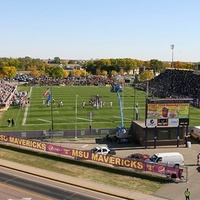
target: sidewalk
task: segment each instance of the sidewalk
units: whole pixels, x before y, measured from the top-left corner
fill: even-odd
[[[109,194],[129,200],[166,200],[166,198],[163,198],[150,195],[143,194],[136,191],[131,191],[123,189],[112,187],[110,187],[104,184],[102,184],[91,182],[81,179],[76,178],[53,172],[49,172],[49,171],[32,167],[12,162],[5,160],[0,159],[0,166],[7,167],[13,169],[15,169],[19,171],[31,174],[42,177],[72,185],[100,192],[107,194]]]

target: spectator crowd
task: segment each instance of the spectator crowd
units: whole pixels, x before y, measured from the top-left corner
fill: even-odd
[[[152,97],[155,96],[163,98],[189,98],[194,99],[190,102],[195,106],[200,108],[200,75],[196,74],[192,71],[184,70],[168,69],[153,79],[145,83],[139,83],[135,84],[136,88],[148,91],[152,96]]]
[[[28,92],[29,91],[17,91],[17,84],[12,84],[7,82],[3,80],[0,80],[0,109],[8,110],[6,109],[8,109],[10,105],[16,105],[20,107],[20,108],[24,108],[25,105],[29,105],[30,101],[30,98],[27,98]]]
[[[17,86],[16,85],[12,85],[8,83],[3,80],[1,80],[0,83],[0,108],[5,108],[9,106],[12,96],[12,95],[16,90]]]
[[[67,77],[62,79],[58,78],[54,78],[48,77],[43,75],[37,78],[32,79],[29,83],[29,84],[34,85],[46,86],[61,85],[80,85],[103,86],[110,85],[116,82],[117,80],[115,77],[111,78],[110,78],[106,76],[94,76],[76,77]]]
[[[155,96],[162,98],[189,98],[194,99],[190,102],[194,105],[192,106],[200,107],[200,75],[196,74],[191,70],[186,70],[168,69],[161,73],[153,79],[146,82],[140,83],[135,83],[133,87],[146,91],[154,97]],[[75,85],[84,86],[88,85],[95,86],[100,86],[113,85],[120,82],[118,78],[114,77],[110,78],[106,76],[96,76],[74,77],[67,77],[62,79],[58,78],[54,78],[48,77],[43,75],[43,76],[29,80],[28,84],[32,86],[37,85],[41,86],[68,85],[70,86]],[[19,104],[23,108],[24,104],[29,104],[30,99],[26,98],[27,94],[26,91],[22,92],[16,92],[17,85],[12,85],[2,80],[0,82],[0,103],[1,107],[2,107],[11,103]],[[95,99],[90,99],[90,105],[103,105],[104,102],[102,102],[97,98],[93,98]]]

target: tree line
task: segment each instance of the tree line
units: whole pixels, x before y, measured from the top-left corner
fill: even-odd
[[[7,58],[3,57],[5,58],[0,58],[0,77],[3,78],[8,77],[6,78],[12,79],[19,72],[25,71],[29,73],[32,77],[37,77],[41,75],[46,75],[50,77],[57,78],[63,78],[69,76],[79,76],[98,75],[113,76],[117,74],[121,74],[121,75],[133,73],[137,70],[139,70],[140,74],[143,73],[145,78],[149,79],[149,69],[154,74],[150,74],[151,78],[154,75],[163,71],[167,68],[171,68],[172,63],[160,61],[156,59],[152,59],[149,61],[145,61],[134,59],[128,58],[106,59],[90,60],[86,61],[72,60],[68,60],[60,59],[58,56],[51,60],[45,60],[37,58],[38,59],[28,57],[20,58]],[[173,68],[178,69],[193,69],[196,64],[194,63],[189,63],[177,61],[173,63]],[[76,69],[68,70],[68,64],[79,64],[82,70]]]

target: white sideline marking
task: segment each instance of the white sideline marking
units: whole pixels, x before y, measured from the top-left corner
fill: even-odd
[[[124,107],[123,110],[127,110],[125,109],[129,110],[133,109],[133,107]]]
[[[28,109],[30,105],[30,102],[29,102],[29,106],[28,106],[25,107],[24,118],[23,116],[22,125],[23,127],[26,123],[27,116],[28,110]],[[28,97],[31,97],[32,90],[32,86],[30,89],[30,91]]]
[[[51,121],[43,119],[38,118],[39,121],[42,121],[50,123]]]
[[[87,121],[91,121],[85,118],[78,118],[77,116],[77,119],[81,119]]]
[[[66,122],[64,123],[55,123],[53,124],[60,125],[58,124],[62,125],[65,124],[63,125],[70,124],[76,124],[73,122]],[[43,126],[46,124],[28,124],[25,126],[34,126],[32,125],[39,126]],[[110,121],[106,122],[93,122],[93,124],[99,124],[106,123],[107,124],[112,122]],[[77,122],[77,126],[79,124],[88,124],[88,122]],[[124,123],[126,123],[130,122],[131,119],[128,120],[130,121],[124,121]],[[120,121],[115,121],[115,123],[119,123],[118,122],[120,123]],[[48,122],[50,122],[49,120]]]
[[[122,117],[116,116],[113,117],[117,118],[121,118]],[[128,118],[123,118],[128,120],[130,119]]]

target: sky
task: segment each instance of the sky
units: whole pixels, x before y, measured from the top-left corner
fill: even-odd
[[[200,18],[200,0],[0,0],[0,57],[10,57],[15,58],[28,56],[32,58],[49,59],[56,57],[72,60],[76,59],[80,60],[120,58],[131,58],[145,61],[153,59],[164,61],[200,62],[200,28],[199,24]],[[175,49],[170,49],[173,43]]]

